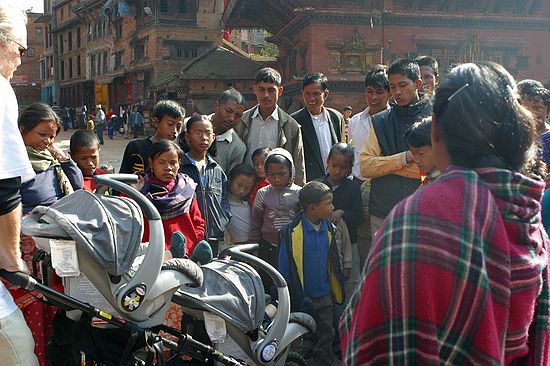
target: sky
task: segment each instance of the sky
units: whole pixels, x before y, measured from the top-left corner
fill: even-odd
[[[21,0],[13,1],[14,0],[10,1],[11,5],[17,6],[18,7],[24,10],[29,10],[32,6],[32,11],[36,13],[40,13],[43,12],[43,0]]]

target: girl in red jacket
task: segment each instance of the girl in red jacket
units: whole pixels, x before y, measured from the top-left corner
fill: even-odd
[[[167,140],[161,140],[152,144],[149,155],[150,170],[144,178],[143,186],[140,190],[153,204],[159,212],[163,223],[165,239],[165,249],[170,251],[173,257],[183,257],[187,253],[192,253],[197,243],[204,238],[205,226],[195,195],[196,184],[191,178],[184,174],[178,173],[181,159],[183,155],[181,148],[174,142]],[[174,233],[175,237],[182,236],[178,233],[184,234],[186,240],[185,252],[179,248],[171,248],[171,240]],[[149,226],[146,220],[144,228],[144,242],[149,240]]]

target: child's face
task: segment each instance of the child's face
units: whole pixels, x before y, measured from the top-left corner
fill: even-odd
[[[99,146],[94,146],[82,147],[74,151],[71,155],[73,159],[76,163],[79,168],[82,172],[84,176],[88,177],[93,176],[96,169],[99,165]]]
[[[201,120],[193,123],[190,129],[186,134],[186,137],[192,151],[199,153],[205,153],[211,145],[215,137],[213,131],[212,123],[209,121]]]
[[[255,183],[255,178],[251,176],[243,175],[241,174],[234,178],[231,183],[230,187],[230,191],[233,196],[240,200],[244,200],[247,197]]]
[[[253,165],[256,171],[256,173],[260,178],[264,179],[266,178],[266,174],[264,168],[266,157],[265,155],[261,155],[257,156],[254,156],[252,160],[253,161]]]
[[[177,174],[179,170],[179,158],[178,154],[174,151],[167,151],[156,156],[153,160],[149,159],[153,174],[157,179],[164,183],[169,183],[175,179]]]
[[[428,145],[426,145],[418,148],[416,147],[409,146],[410,150],[413,154],[415,163],[419,166],[420,170],[425,174],[429,173],[431,171],[435,168],[435,163],[433,158],[433,154],[432,147]]]
[[[340,153],[333,153],[327,161],[327,169],[332,182],[335,183],[339,183],[346,177],[350,174],[350,162],[348,158],[344,155]]]
[[[333,211],[334,207],[332,204],[333,197],[333,193],[329,193],[322,197],[321,201],[317,204],[312,204],[312,212],[317,219],[326,219],[330,217]]]
[[[159,121],[156,117],[153,120],[156,130],[156,136],[161,139],[165,139],[173,141],[177,138],[181,131],[183,124],[183,117],[175,118],[168,115],[164,115]]]
[[[275,163],[271,163],[267,168],[266,175],[268,180],[273,187],[278,190],[285,188],[288,184],[290,177],[290,172],[288,166],[285,164]]]

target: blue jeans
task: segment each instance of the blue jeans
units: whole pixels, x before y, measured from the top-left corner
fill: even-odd
[[[103,145],[104,143],[104,130],[105,124],[103,123],[100,123],[96,124],[96,133],[98,137],[100,145]]]

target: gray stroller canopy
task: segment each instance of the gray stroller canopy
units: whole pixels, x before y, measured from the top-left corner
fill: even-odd
[[[143,232],[143,218],[141,210],[137,204],[130,198],[102,195],[98,195],[83,190],[79,190],[53,203],[50,207],[38,206],[32,210],[32,214],[23,219],[23,232],[28,235],[41,237],[62,238],[71,238],[76,241],[77,246],[93,259],[108,273],[112,275],[121,275],[129,269],[138,251]]]
[[[265,298],[263,285],[257,272],[248,264],[232,260],[223,260],[219,259],[201,266],[204,278],[202,286],[194,288],[187,288],[183,291],[178,291],[173,299],[174,303],[187,307],[206,310],[221,317],[244,332],[257,329],[263,321],[265,309]]]

